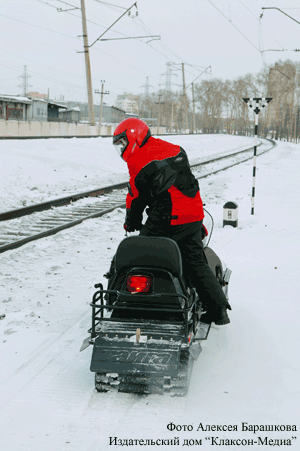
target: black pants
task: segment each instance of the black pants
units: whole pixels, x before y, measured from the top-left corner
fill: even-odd
[[[159,235],[153,230],[143,227],[140,233],[141,236],[164,236],[172,239],[177,242],[182,256],[183,274],[187,276],[198,293],[204,309],[210,311],[216,308],[223,306],[231,308],[217,278],[209,267],[203,248],[201,228],[202,222],[187,224],[183,226],[176,226],[170,227],[162,233],[161,229]]]

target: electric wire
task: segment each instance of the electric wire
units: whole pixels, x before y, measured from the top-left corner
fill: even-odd
[[[263,27],[270,36],[275,40],[278,45],[283,49],[283,47],[276,39],[266,28],[264,25]],[[239,1],[253,16],[257,19],[255,20],[259,20],[253,12],[240,0]]]
[[[98,3],[100,3],[106,5],[110,5],[107,7],[111,6],[112,7],[121,9],[125,10],[128,9],[120,6],[115,5],[105,2],[98,0],[93,0],[96,1]],[[114,8],[109,8],[112,9]]]
[[[177,58],[182,61],[185,61],[180,57],[172,50],[165,44],[160,42],[161,47],[163,47],[163,50],[166,50],[171,53]],[[154,51],[162,55],[167,61],[171,62],[171,61],[167,54],[159,52],[160,51],[156,49],[151,45],[149,45]],[[142,29],[154,34],[154,33],[150,28],[146,26],[140,18],[138,18],[139,22],[143,25]],[[102,28],[106,28],[104,26],[92,21],[88,20],[86,21],[89,22],[93,24]],[[67,11],[66,11],[68,14],[79,19],[81,19],[81,17]],[[129,35],[113,30],[115,33],[126,37]],[[50,6],[54,6],[41,0],[37,0],[40,2]],[[60,0],[56,0],[62,3],[67,4],[70,6],[75,6]],[[147,74],[143,71],[138,70],[140,69],[135,68],[136,71],[137,70],[149,76],[151,76],[151,75],[147,73]],[[192,74],[194,77],[194,73],[192,73],[188,70],[186,70],[186,72]],[[152,75],[152,77],[157,79],[159,80],[160,79]],[[99,3],[103,3],[105,2],[101,2],[96,0],[98,4]],[[119,61],[126,65],[128,65],[128,64],[121,61]],[[102,52],[106,55],[111,56],[104,52]],[[130,67],[134,68],[134,67],[129,65],[129,67]],[[139,42],[145,42],[143,41],[139,40],[141,41]],[[124,9],[126,8],[121,8]]]
[[[111,57],[111,58],[116,60],[129,67],[130,67],[135,70],[145,74],[148,76],[150,76],[159,80],[160,79],[153,75],[151,75],[141,70],[123,61],[113,57],[105,52],[102,51],[96,47],[93,47],[93,50],[94,49],[101,52],[107,56]],[[107,28],[95,22],[93,22],[89,20],[86,21],[95,24],[93,25],[99,26],[102,28]],[[127,35],[125,34],[114,30],[114,32],[125,37],[129,35]],[[76,14],[69,13],[68,14],[81,20],[81,17],[74,15]],[[37,0],[40,1],[42,0]],[[59,1],[61,0],[56,0]],[[61,2],[64,3],[66,2]],[[142,42],[144,41],[139,41]]]
[[[33,24],[17,19],[1,14],[0,15],[0,16],[5,18],[8,19],[16,21],[27,25],[31,26],[48,31],[52,33],[58,34],[61,35],[74,39],[78,40],[80,38],[72,36],[53,30],[43,27]]]
[[[72,38],[73,39],[80,40],[80,38],[71,36],[64,33],[62,33],[43,27],[23,21],[7,16],[0,14],[1,17],[3,17],[31,26],[48,31],[54,33]],[[113,57],[110,55],[102,51],[104,54],[128,66],[137,71],[145,74],[149,76],[150,76],[150,74],[139,69]],[[13,55],[23,59],[47,68],[53,70],[67,74],[66,72],[60,71],[61,70],[51,68],[51,67],[40,64],[19,55],[15,54]],[[55,79],[43,76],[41,74],[37,74],[39,78],[47,79],[58,83],[61,81]],[[151,75],[153,78],[157,78],[158,80],[160,79],[156,77]],[[36,74],[32,70],[31,73]],[[76,16],[72,14],[73,16],[77,17],[79,16]],[[75,75],[73,74],[68,74],[71,75]],[[44,3],[46,2],[42,2],[40,3]],[[97,50],[100,51],[101,53],[101,50]],[[48,5],[51,6],[53,5]],[[98,25],[100,24],[95,24]],[[12,52],[7,52],[10,53]]]
[[[12,36],[12,37],[21,39],[22,41],[24,40],[36,43],[36,39],[28,37],[29,36],[20,36],[15,34],[4,32],[0,30],[0,34],[2,34],[6,36]],[[41,41],[39,38],[39,44],[41,44],[47,46],[74,51],[75,51],[75,48],[68,47],[61,45],[53,44],[45,41]]]
[[[62,73],[68,75],[70,75],[76,77],[83,78],[83,76],[82,75],[78,75],[75,73],[71,73],[60,70],[34,61],[29,59],[22,56],[9,51],[2,48],[0,48],[0,51],[11,54],[12,55],[25,60],[34,64],[37,65],[47,68],[47,69]]]
[[[227,20],[228,20],[231,25],[247,40],[256,50],[260,52],[259,48],[248,39],[231,20],[229,20],[227,16],[210,0],[206,0],[216,9],[217,9],[220,14]]]
[[[42,0],[36,0],[39,2],[47,5],[53,8],[57,9],[57,7],[53,5],[52,5],[49,3]]]
[[[72,86],[76,88],[85,89],[87,89],[83,86],[81,86],[68,82],[70,81],[65,82],[65,81],[55,79],[51,77],[45,76],[36,72],[32,71],[30,71],[30,73],[38,78],[54,82],[60,85],[62,84],[68,86],[66,87]],[[22,67],[15,65],[11,63],[6,63],[8,62],[4,61],[5,64],[1,64],[1,65],[10,69],[17,70],[19,73],[22,69]]]

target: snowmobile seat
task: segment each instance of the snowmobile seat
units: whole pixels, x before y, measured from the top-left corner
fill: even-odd
[[[155,280],[155,289],[160,293],[165,293],[166,296],[156,298],[152,297],[147,300],[147,306],[157,309],[156,311],[143,312],[130,310],[128,311],[114,311],[111,317],[116,318],[138,319],[142,318],[148,320],[183,321],[183,314],[178,312],[161,311],[158,315],[159,309],[182,309],[183,305],[183,299],[180,295],[186,295],[185,283],[183,279],[182,259],[179,247],[175,241],[169,238],[161,237],[133,236],[124,239],[118,246],[115,256],[115,270],[118,275],[119,281],[116,278],[114,289],[120,289],[119,283],[123,285],[123,290],[126,290],[126,279],[124,279],[125,274],[131,271],[135,270],[135,268],[149,270],[153,273]],[[118,301],[123,305],[139,307],[145,307],[145,299],[138,298],[134,299],[123,298],[121,294]],[[168,293],[177,294],[180,296],[168,296]],[[114,299],[110,301],[113,303]]]
[[[119,245],[116,254],[116,272],[123,271],[133,266],[138,267],[150,267],[161,268],[170,272],[174,276],[180,279],[182,278],[182,261],[179,248],[176,242],[170,238],[160,237],[134,236],[123,239]]]

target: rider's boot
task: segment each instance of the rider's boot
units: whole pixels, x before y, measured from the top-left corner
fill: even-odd
[[[207,324],[214,322],[217,325],[225,325],[229,323],[230,323],[230,319],[227,313],[227,307],[225,306],[220,306],[216,308],[216,309],[208,311],[202,315],[200,321]]]

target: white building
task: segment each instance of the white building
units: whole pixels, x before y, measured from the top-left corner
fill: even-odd
[[[40,121],[44,122],[47,121],[48,113],[48,103],[46,100],[40,99],[36,99],[32,98],[31,101],[32,102],[28,109],[27,114],[27,120],[32,121]]]
[[[139,111],[139,97],[140,96],[129,93],[125,93],[121,95],[118,95],[115,104],[116,107],[119,108],[127,113],[131,115],[137,115],[138,117]]]

